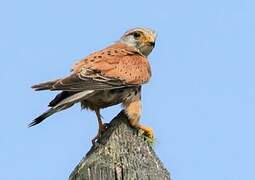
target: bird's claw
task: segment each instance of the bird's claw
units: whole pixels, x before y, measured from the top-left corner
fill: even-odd
[[[94,145],[97,141],[102,135],[102,134],[106,132],[107,128],[109,127],[109,123],[106,123],[102,124],[99,128],[97,135],[92,139],[92,144]]]
[[[107,131],[108,127],[109,129],[110,124],[111,123],[105,123],[103,124]]]
[[[144,135],[150,139],[152,139],[150,140],[154,139],[154,136],[152,128],[146,127],[139,129],[141,130],[143,135]]]

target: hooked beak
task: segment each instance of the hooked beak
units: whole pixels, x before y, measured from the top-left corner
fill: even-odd
[[[152,47],[156,46],[155,45],[155,43],[157,36],[157,34],[155,33],[148,35],[146,39],[148,45]]]
[[[149,45],[153,47],[155,46],[155,42],[149,42]]]

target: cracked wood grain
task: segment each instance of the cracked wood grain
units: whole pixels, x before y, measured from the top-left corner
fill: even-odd
[[[170,173],[164,167],[162,163],[156,155],[153,149],[149,143],[144,136],[140,134],[137,130],[129,126],[127,118],[122,111],[111,122],[106,132],[101,136],[96,144],[92,146],[88,153],[86,155],[76,167],[70,175],[69,180],[170,180]]]

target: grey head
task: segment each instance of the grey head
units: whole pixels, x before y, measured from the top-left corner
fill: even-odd
[[[142,28],[138,27],[140,28],[135,28],[131,29],[124,33],[119,42],[123,43],[129,46],[133,47],[140,53],[144,56],[146,57],[150,54],[153,49],[155,45],[155,40],[156,42],[157,35],[154,30],[147,28]]]

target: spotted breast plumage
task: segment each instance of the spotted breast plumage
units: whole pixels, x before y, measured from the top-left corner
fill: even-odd
[[[145,134],[152,139],[153,136],[152,129],[139,124],[139,120],[141,115],[141,85],[148,82],[151,76],[151,69],[147,58],[154,47],[156,38],[156,34],[153,30],[146,28],[135,28],[128,31],[114,44],[102,50],[93,53],[88,56],[74,65],[69,76],[51,81],[34,85],[32,88],[38,91],[42,90],[61,91],[49,104],[50,109],[35,119],[29,125],[30,127],[40,123],[45,119],[57,112],[61,111],[70,107],[76,103],[81,103],[82,108],[89,109],[95,111],[96,113],[99,125],[99,131],[96,137],[91,141],[94,143],[100,134],[106,131],[106,127],[102,120],[100,113],[100,109],[122,103],[124,111],[129,118],[131,126],[142,129]]]

